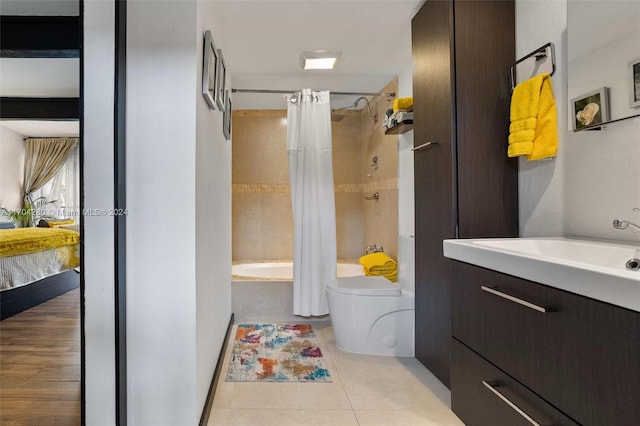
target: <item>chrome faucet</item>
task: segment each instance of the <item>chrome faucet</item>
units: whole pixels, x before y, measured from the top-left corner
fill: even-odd
[[[616,220],[613,220],[613,228],[621,230],[625,230],[629,228],[633,231],[640,234],[640,226],[625,220],[618,219],[614,219]]]
[[[365,251],[365,255],[371,253],[383,252],[383,247],[378,247],[374,244],[375,245],[370,245],[366,247]]]
[[[618,219],[613,220],[613,226],[615,229],[624,230],[629,228],[636,233],[640,234],[640,226],[630,222],[624,220]],[[636,271],[640,271],[640,248],[635,251],[635,254],[633,258],[627,261],[625,266],[627,270]]]

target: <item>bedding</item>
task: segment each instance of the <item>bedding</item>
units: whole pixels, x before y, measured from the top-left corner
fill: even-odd
[[[68,229],[48,228],[22,228],[10,230],[0,230],[0,291],[9,289],[24,285],[75,267],[79,266],[79,244],[80,238],[79,233]]]
[[[3,230],[0,234],[0,258],[25,254],[32,253],[48,249],[78,244],[80,240],[78,233],[67,229],[51,228],[20,228],[16,229]]]

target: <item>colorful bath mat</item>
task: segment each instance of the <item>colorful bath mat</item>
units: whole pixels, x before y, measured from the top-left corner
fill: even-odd
[[[331,377],[325,363],[311,325],[265,324],[239,324],[237,330],[226,381],[238,382],[273,381],[332,382]]]

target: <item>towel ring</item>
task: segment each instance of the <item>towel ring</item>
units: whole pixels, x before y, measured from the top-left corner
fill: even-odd
[[[535,60],[538,61],[550,56],[551,60],[552,69],[549,75],[551,76],[555,73],[556,69],[555,48],[553,43],[549,42],[525,56],[518,60],[511,66],[510,70],[511,90],[513,91],[516,85],[516,66],[519,64],[532,57],[535,57]],[[549,49],[549,54],[547,54],[547,49]]]

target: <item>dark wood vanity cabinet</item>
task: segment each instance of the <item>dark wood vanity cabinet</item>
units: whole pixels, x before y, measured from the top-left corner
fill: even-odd
[[[478,401],[487,400],[516,412],[482,383],[482,381],[503,383],[497,389],[504,389],[518,401],[533,418],[555,420],[537,423],[557,425],[571,424],[616,426],[637,425],[640,418],[640,313],[543,285],[460,262],[455,262],[455,282],[452,288],[452,330],[453,334],[452,409],[467,425],[496,424],[519,424],[491,421],[493,413]],[[496,370],[480,373],[473,369],[486,364]],[[479,417],[487,416],[487,421],[479,421]]]
[[[416,357],[446,385],[450,384],[450,343],[451,339],[450,292],[453,270],[452,261],[442,255],[442,240],[452,238],[509,237],[518,236],[517,160],[507,158],[510,95],[509,68],[515,59],[514,4],[512,0],[482,1],[427,1],[412,20],[412,49],[416,67],[413,74],[414,126],[415,244],[416,291],[415,336]]]
[[[532,423],[524,417],[528,416],[539,425],[558,426],[572,426],[577,424],[572,420],[514,379],[458,341],[453,338],[452,345],[452,363],[455,368],[452,369],[452,388],[455,392],[455,399],[452,399],[452,407],[457,416],[468,426],[531,426]]]

